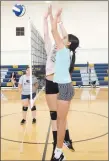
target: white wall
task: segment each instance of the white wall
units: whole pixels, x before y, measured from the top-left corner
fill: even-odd
[[[108,49],[107,51],[108,45],[108,2],[104,1],[87,1],[89,2],[83,1],[65,1],[55,2],[57,1],[53,2],[53,9],[54,7],[53,13],[57,8],[62,7],[63,9],[63,21],[68,32],[68,33],[72,33],[79,37],[81,50],[78,50],[77,55],[77,59],[76,63],[84,63],[88,61],[92,63],[107,63],[108,61]],[[28,17],[30,17],[38,30],[41,34],[43,37],[43,16],[45,11],[46,11],[48,4],[45,4],[45,2],[34,2],[22,1],[22,4],[24,4],[26,8],[26,14],[21,18],[16,17],[12,11],[12,8],[15,3],[15,2],[10,1],[8,2],[2,2],[1,13],[1,50],[3,51],[1,57],[1,63],[4,64],[28,64],[29,62],[29,56],[28,49],[29,51],[28,39],[29,35],[28,34]],[[18,27],[25,27],[25,36],[23,37],[16,37],[15,34],[15,28]]]
[[[76,64],[80,64],[83,63],[84,64],[85,62],[85,65],[87,61],[88,62],[92,64],[95,63],[93,64],[98,63],[108,63],[108,49],[102,48],[98,49],[100,48],[96,49],[81,49],[81,48],[77,50],[76,57]]]
[[[1,9],[1,51],[2,49],[1,57],[1,64],[5,65],[8,64],[27,64],[29,63],[28,46],[28,36],[27,21],[25,16],[21,18],[16,17],[13,13],[12,10],[13,5],[9,4],[9,2],[7,2],[8,4],[2,6]],[[16,36],[16,27],[25,27],[25,36]]]

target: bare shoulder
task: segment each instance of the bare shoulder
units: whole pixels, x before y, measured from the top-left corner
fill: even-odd
[[[58,52],[69,52],[69,49],[67,48],[66,47],[63,43],[62,47],[57,49]]]

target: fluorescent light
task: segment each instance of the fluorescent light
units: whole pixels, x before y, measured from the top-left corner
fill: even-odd
[[[51,3],[53,1],[44,1],[47,3]]]

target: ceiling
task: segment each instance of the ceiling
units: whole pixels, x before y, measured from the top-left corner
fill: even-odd
[[[11,5],[17,3],[15,4],[19,3],[18,4],[20,3],[25,4],[31,4],[29,5],[36,4],[50,4],[45,2],[47,1],[24,1],[20,0],[18,1],[1,1],[1,5]],[[77,1],[51,1],[52,4],[64,4],[73,3],[71,2],[75,3]]]

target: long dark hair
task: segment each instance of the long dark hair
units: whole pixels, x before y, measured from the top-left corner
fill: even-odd
[[[16,73],[15,72],[12,72],[10,77],[12,78],[12,74],[15,79],[16,77]],[[14,73],[14,76],[13,74]]]
[[[72,43],[68,46],[69,50],[73,52],[73,54],[70,66],[69,71],[71,74],[73,72],[76,59],[76,54],[75,56],[76,51],[75,53],[76,48],[79,46],[79,39],[75,36],[71,34],[68,34],[68,41]]]

